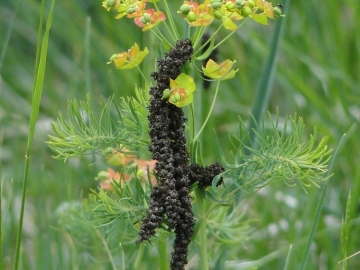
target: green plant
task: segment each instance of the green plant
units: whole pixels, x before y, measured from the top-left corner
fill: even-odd
[[[170,269],[183,269],[187,261],[188,247],[192,239],[200,255],[200,269],[209,269],[208,238],[207,232],[212,234],[215,244],[211,252],[215,252],[219,243],[227,243],[228,247],[242,243],[249,226],[242,215],[238,215],[240,199],[274,182],[283,181],[289,185],[300,184],[304,189],[326,180],[327,162],[331,151],[327,149],[326,138],[317,141],[316,129],[307,143],[302,141],[304,125],[300,117],[282,118],[278,115],[260,118],[259,112],[263,111],[267,100],[254,106],[254,118],[247,130],[243,120],[239,119],[239,136],[230,136],[234,154],[229,155],[230,149],[225,152],[217,141],[220,162],[204,165],[208,162],[202,151],[204,131],[214,107],[221,83],[234,77],[238,70],[234,69],[235,61],[226,60],[218,64],[208,58],[250,18],[261,24],[267,24],[267,18],[282,17],[281,9],[265,1],[206,1],[200,5],[196,2],[186,2],[177,10],[190,26],[181,35],[167,2],[148,1],[154,5],[154,9],[145,9],[146,1],[129,1],[105,0],[102,5],[109,10],[114,9],[118,12],[117,18],[127,17],[134,18],[135,23],[145,31],[151,31],[161,44],[160,57],[157,63],[158,70],[151,74],[157,83],[151,83],[139,66],[147,53],[156,51],[145,48],[141,51],[136,43],[130,50],[111,56],[110,61],[119,69],[137,68],[144,80],[144,91],[136,87],[136,98],[123,99],[118,103],[114,97],[106,102],[98,119],[93,111],[90,98],[85,102],[71,101],[68,112],[70,119],[66,121],[61,114],[58,122],[53,124],[54,135],[50,135],[49,145],[58,158],[67,158],[97,151],[103,153],[115,165],[122,169],[121,174],[99,173],[99,180],[110,182],[109,191],[97,190],[83,206],[72,208],[63,215],[63,225],[76,236],[86,229],[90,235],[100,235],[111,264],[115,269],[117,259],[124,265],[134,264],[136,269],[140,269],[144,253],[142,243],[135,259],[130,256],[135,249],[135,245],[121,257],[113,239],[120,240],[121,244],[148,241],[154,241],[160,256],[158,261],[160,269],[168,269],[166,242],[166,238],[175,236]],[[216,88],[213,102],[206,113],[202,107],[201,90],[194,90],[202,79],[213,81]],[[155,184],[149,168],[138,168],[149,156],[149,149],[154,161]],[[219,26],[208,39],[202,41],[209,24],[217,21]],[[216,43],[217,34],[225,29],[231,32],[221,41]],[[264,76],[259,89],[268,83],[272,75]],[[126,229],[120,238],[113,237],[121,227]],[[129,155],[135,155],[134,167],[129,162]],[[206,63],[202,68],[198,67],[205,59]]]

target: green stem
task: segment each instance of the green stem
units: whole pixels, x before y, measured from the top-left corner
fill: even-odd
[[[196,49],[199,43],[200,41],[201,43],[201,38],[203,35],[206,29],[206,27],[201,27],[196,30],[199,30],[195,32],[193,39],[193,48],[195,48]]]
[[[147,85],[148,83],[149,85],[149,82],[146,77],[142,71],[142,70],[138,64],[137,68],[140,74],[145,81]]]
[[[189,141],[192,141],[195,136],[195,132],[194,109],[193,103],[191,103],[189,107],[188,114],[189,131],[189,135],[191,140]]]
[[[99,230],[95,230],[96,234],[99,238],[109,258],[109,260],[111,264],[113,270],[117,270],[117,268],[115,262],[108,245],[106,241],[102,235],[101,234]]]
[[[201,133],[205,127],[209,119],[214,107],[216,100],[219,88],[220,81],[217,81],[217,85],[215,93],[212,104],[211,103],[211,107],[203,124],[199,131],[195,137],[194,140],[197,140]]]
[[[195,57],[200,51],[202,51],[205,46],[207,46],[207,44],[211,42],[209,41],[216,36],[218,32],[222,29],[222,25],[220,25],[217,29],[211,36],[203,45],[202,43],[202,46],[194,52]],[[194,45],[194,48],[196,48],[198,42]],[[203,32],[201,32],[201,37],[203,36]],[[214,46],[214,48],[216,47],[218,46]],[[200,39],[197,40],[197,41],[199,40],[200,42]],[[205,28],[204,29],[205,31]]]
[[[175,35],[175,40],[179,39],[179,34],[177,30],[177,28],[174,22],[173,18],[171,14],[172,14],[168,5],[167,1],[165,0],[164,2],[166,13],[167,13],[169,22],[171,27],[174,34]],[[169,31],[173,38],[174,38],[174,36],[173,36],[171,31],[169,29]]]
[[[160,261],[160,270],[168,270],[168,266],[169,264],[167,256],[167,235],[166,233],[162,233],[160,238],[158,242],[158,249]]]
[[[158,38],[161,42],[166,42],[167,44],[170,48],[172,47],[171,44],[161,32],[157,27],[155,27],[156,31],[152,29],[150,29],[151,33],[155,35],[154,36]]]
[[[237,27],[237,29],[228,34],[228,35],[217,44],[215,45],[213,49],[216,49],[218,47],[229,38],[235,33],[236,33],[238,29],[246,23],[249,19],[250,18],[245,18],[247,19],[244,19],[242,23]]]
[[[207,243],[206,226],[206,221],[205,200],[205,193],[203,188],[197,187],[195,191],[196,200],[198,207],[198,219],[199,225],[198,234],[199,238],[200,256],[200,266],[199,270],[207,270],[209,269],[208,262]]]
[[[2,202],[1,204],[3,197],[2,188],[2,184],[3,182],[0,174],[0,269],[4,269],[3,256],[3,236],[2,229],[3,231],[2,224],[3,220],[2,219]],[[1,142],[1,137],[0,139],[0,144]],[[1,168],[1,163],[0,165],[0,170]],[[1,155],[1,151],[0,153]]]
[[[143,259],[143,255],[145,250],[145,246],[144,244],[140,244],[139,247],[137,255],[134,263],[134,268],[132,269],[140,269],[140,265]]]

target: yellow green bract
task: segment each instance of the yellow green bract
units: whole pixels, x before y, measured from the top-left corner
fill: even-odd
[[[208,77],[212,79],[219,80],[225,80],[233,78],[238,69],[234,70],[233,66],[236,61],[231,61],[228,59],[218,64],[211,59],[207,62],[206,67],[202,67],[203,73]]]
[[[192,94],[195,90],[196,87],[193,78],[183,73],[182,73],[174,80],[170,79],[170,83],[171,93],[169,97],[168,101],[178,107],[183,107],[189,104],[193,101],[193,94]]]
[[[108,64],[113,62],[114,63],[116,68],[119,69],[131,69],[136,66],[138,66],[149,52],[146,46],[143,51],[139,51],[139,47],[136,42],[133,47],[127,52],[123,52],[118,54],[113,55],[110,59],[110,63],[109,61]]]

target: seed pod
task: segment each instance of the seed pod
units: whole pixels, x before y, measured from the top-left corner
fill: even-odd
[[[275,18],[277,18],[281,16],[282,14],[282,12],[280,8],[278,7],[274,7],[273,10]]]
[[[197,17],[195,13],[192,11],[190,11],[186,17],[187,21],[192,22],[196,21]]]
[[[240,9],[244,7],[246,5],[246,1],[240,0],[236,0],[235,2],[236,8]]]
[[[105,5],[108,7],[110,7],[110,8],[115,6],[116,0],[107,0]]]
[[[179,10],[181,14],[186,15],[188,15],[191,10],[191,6],[187,4],[183,4],[180,8]]]
[[[235,4],[233,2],[229,1],[227,1],[225,5],[226,9],[229,11],[233,11],[235,8]]]
[[[151,20],[151,15],[147,13],[146,13],[140,18],[142,19],[140,19],[143,24],[146,24],[150,22]]]
[[[181,98],[180,94],[177,93],[171,96],[169,101],[172,103],[176,103],[180,101],[181,99]]]
[[[150,22],[151,18],[151,15],[147,13],[146,13],[142,16],[144,17],[146,21]]]
[[[166,99],[169,98],[170,94],[171,94],[171,90],[169,89],[165,89],[163,92],[162,99]]]
[[[251,15],[252,12],[250,8],[248,7],[243,7],[241,11],[241,16],[245,17],[249,17],[247,16]]]
[[[250,8],[254,8],[255,6],[255,2],[252,0],[248,0],[248,5]]]
[[[211,7],[214,9],[219,9],[221,6],[222,5],[221,2],[215,2],[211,4]]]
[[[223,14],[221,10],[215,10],[214,13],[214,17],[218,19],[221,19],[223,16]]]
[[[133,14],[136,10],[137,9],[133,8],[129,7],[126,11],[126,14]]]

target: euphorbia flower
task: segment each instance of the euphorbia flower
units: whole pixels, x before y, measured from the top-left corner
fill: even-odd
[[[170,84],[171,92],[168,101],[178,107],[183,107],[191,103],[193,99],[193,94],[192,94],[195,90],[195,84],[193,78],[183,73],[181,73],[175,80],[171,79],[170,80]]]
[[[144,14],[146,6],[146,3],[144,2],[140,2],[135,0],[133,0],[137,2],[135,3],[134,3],[126,8],[123,12],[127,15],[127,18],[135,18],[140,17]],[[117,9],[119,12],[120,15],[120,11],[118,7],[118,9]]]
[[[189,12],[182,13],[183,16],[191,26],[205,26],[210,25],[214,18],[214,17],[209,14],[208,9],[208,5],[210,4],[210,0],[205,0],[204,3],[199,5],[197,2],[185,1],[181,7],[187,6],[191,7],[190,8]]]
[[[113,55],[108,63],[114,62],[116,68],[119,69],[131,69],[136,66],[140,64],[144,58],[149,52],[146,46],[144,50],[145,51],[139,51],[139,48],[136,42],[133,47],[127,52],[123,52],[118,54]]]
[[[228,59],[219,64],[218,64],[211,59],[207,62],[206,67],[202,67],[203,73],[208,77],[212,79],[220,80],[224,80],[233,78],[238,69],[237,70],[233,70],[233,64],[237,61],[231,61]]]
[[[235,12],[235,6],[233,3],[229,2],[233,5],[229,7],[228,1],[227,4],[222,4],[220,8],[211,8],[209,9],[209,13],[214,17],[222,20],[222,23],[225,29],[232,30],[237,30],[237,25],[233,22],[236,20],[240,20],[244,18],[244,17],[239,14]]]
[[[156,11],[155,13],[154,9],[149,9],[144,12],[143,16],[134,18],[135,23],[142,28],[142,31],[146,31],[152,28],[158,24],[162,21],[166,20],[166,17],[164,13],[160,11]]]
[[[121,0],[105,0],[104,2],[103,0],[102,6],[108,11],[113,8],[115,8],[120,4]]]

